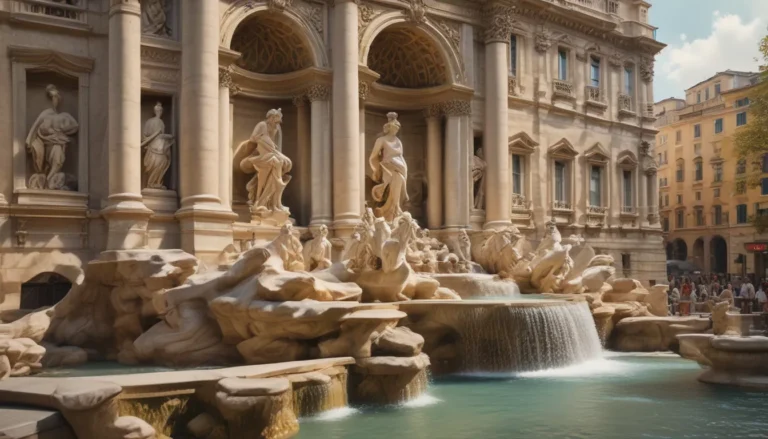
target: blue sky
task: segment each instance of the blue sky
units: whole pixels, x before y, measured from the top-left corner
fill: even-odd
[[[650,23],[659,28],[656,39],[669,45],[657,56],[654,95],[656,101],[670,97],[684,97],[684,90],[719,71],[730,69],[756,71],[760,63],[754,59],[759,55],[757,48],[759,39],[768,33],[768,0],[650,0],[652,4],[650,11]]]

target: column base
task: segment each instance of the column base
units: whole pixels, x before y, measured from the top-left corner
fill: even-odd
[[[107,222],[107,250],[129,250],[146,248],[148,244],[147,232],[149,219],[153,212],[143,203],[141,195],[129,193],[112,194],[108,198],[108,206],[102,210],[101,214]]]
[[[483,226],[483,230],[501,230],[511,226],[512,225],[511,220],[498,220],[486,222]]]
[[[205,262],[214,263],[218,262],[218,258],[225,249],[233,244],[233,224],[239,217],[229,209],[221,205],[219,198],[212,195],[199,195],[182,199],[182,207],[176,212],[175,217],[179,220],[181,232],[181,248],[185,251],[194,255]]]
[[[335,237],[345,239],[351,237],[355,229],[360,223],[360,215],[346,215],[344,216],[339,216],[335,218],[332,224],[333,231]]]

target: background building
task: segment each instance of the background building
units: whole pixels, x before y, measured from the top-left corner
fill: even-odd
[[[768,193],[768,181],[758,189],[747,184],[748,174],[753,174],[755,164],[740,161],[734,152],[733,135],[749,122],[749,96],[758,78],[756,73],[728,71],[718,74],[686,90],[686,100],[668,99],[656,103],[658,133],[656,143],[660,192],[659,200],[668,259],[689,260],[706,272],[742,274],[755,273],[762,277],[768,265],[763,261],[765,248],[752,244],[768,242],[768,234],[756,234],[750,218],[768,206],[763,204]],[[763,167],[756,172],[768,172],[768,162]],[[744,263],[735,263],[743,255]]]
[[[463,228],[499,228],[514,224],[534,242],[542,236],[546,221],[555,218],[564,234],[581,233],[597,250],[614,255],[619,273],[646,281],[664,278],[664,256],[658,212],[656,166],[652,153],[654,56],[665,46],[654,39],[655,28],[648,23],[648,2],[635,0],[396,1],[238,0],[65,0],[13,0],[0,3],[0,97],[0,185],[0,276],[7,306],[13,306],[26,291],[54,291],[50,285],[75,281],[85,263],[105,250],[142,248],[181,248],[214,265],[224,251],[242,248],[244,241],[273,237],[278,227],[256,220],[246,204],[246,176],[239,170],[234,153],[270,108],[283,108],[283,150],[293,161],[292,179],[282,199],[301,233],[323,223],[331,228],[338,255],[370,198],[368,155],[389,111],[398,111],[408,167],[409,212],[443,239]],[[69,132],[54,180],[45,177],[50,157],[37,164],[27,145],[38,117],[52,107],[55,93],[58,106],[53,114],[68,113],[79,124]],[[163,107],[155,122],[171,139],[169,168],[154,185],[143,161],[148,122]],[[484,172],[484,199],[480,200],[472,170]]]

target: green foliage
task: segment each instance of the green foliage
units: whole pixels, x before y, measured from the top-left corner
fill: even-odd
[[[760,234],[767,230],[768,230],[768,215],[755,215],[750,218],[750,221],[755,230],[757,234]]]
[[[762,174],[762,155],[768,153],[768,67],[760,73],[760,80],[750,94],[749,123],[737,131],[733,138],[735,150],[738,157],[748,160],[753,163],[753,174],[749,180],[750,186],[760,185],[760,178],[756,174]],[[764,65],[768,66],[768,35],[760,40],[759,47]]]

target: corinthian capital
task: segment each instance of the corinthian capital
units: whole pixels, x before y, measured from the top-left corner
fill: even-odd
[[[514,25],[516,21],[514,16],[515,12],[514,8],[509,6],[494,2],[490,2],[483,9],[485,32],[485,40],[486,44],[496,42],[508,43]]]

